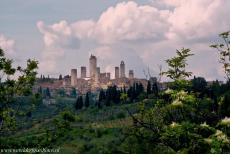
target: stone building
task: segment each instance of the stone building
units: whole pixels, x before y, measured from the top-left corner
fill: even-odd
[[[124,61],[121,61],[120,68],[120,77],[123,78],[125,77],[125,65]]]
[[[96,72],[95,78],[95,82],[98,83],[100,79],[100,67],[97,67]]]
[[[134,71],[133,70],[129,70],[129,79],[133,79],[134,77]]]
[[[92,55],[91,55],[89,60],[89,64],[90,78],[94,80],[95,80],[96,73],[97,69],[97,60],[96,56]]]
[[[119,77],[119,67],[115,67],[115,79],[118,79]]]
[[[106,77],[109,81],[111,77],[111,74],[110,73],[106,73]]]
[[[86,72],[87,74],[86,69],[86,68],[87,67],[83,66],[81,68],[81,76],[82,80],[84,78],[86,78]]]
[[[77,69],[71,69],[71,86],[73,86],[73,87],[77,85]]]

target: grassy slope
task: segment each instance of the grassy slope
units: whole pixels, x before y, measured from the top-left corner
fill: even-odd
[[[77,116],[77,121],[72,124],[72,128],[64,137],[59,139],[56,145],[60,147],[62,153],[80,153],[83,151],[89,151],[89,153],[99,153],[103,151],[107,151],[113,149],[113,146],[119,145],[123,136],[122,129],[132,124],[132,120],[127,113],[126,108],[128,108],[132,113],[136,113],[138,107],[137,103],[129,104],[118,105],[114,105],[109,107],[103,107],[102,109],[92,106],[86,109],[82,109],[81,111],[75,111],[74,108],[74,99],[58,99],[57,104],[53,105],[46,106],[41,104],[34,110],[31,119],[26,121],[31,124],[26,128],[21,131],[14,134],[14,138],[20,139],[31,140],[42,135],[45,135],[45,128],[49,127],[50,123],[57,114],[65,109],[74,111]]]

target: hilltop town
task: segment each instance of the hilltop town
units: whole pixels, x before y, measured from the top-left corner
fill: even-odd
[[[65,90],[65,93],[70,95],[71,91],[74,89],[78,92],[76,93],[84,94],[90,91],[91,92],[95,92],[100,90],[101,89],[105,89],[109,86],[115,85],[119,88],[129,87],[135,83],[142,83],[142,84],[146,89],[148,83],[147,79],[140,79],[135,77],[134,74],[134,70],[129,69],[131,70],[128,71],[128,76],[126,73],[126,69],[125,62],[121,60],[120,66],[114,66],[114,78],[111,77],[111,72],[101,72],[101,68],[97,64],[97,58],[96,56],[91,54],[89,58],[89,73],[88,71],[87,73],[87,68],[86,66],[82,66],[78,69],[73,67],[70,71],[70,75],[64,75],[66,76],[59,75],[59,78],[55,78],[45,77],[43,74],[38,80],[37,78],[37,83],[35,87],[35,90],[42,88],[42,89],[49,88],[49,89],[54,95],[59,89]],[[152,82],[156,82],[157,78],[152,78],[151,80]],[[80,74],[78,74],[78,70],[80,70]]]

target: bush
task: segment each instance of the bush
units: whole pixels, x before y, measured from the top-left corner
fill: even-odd
[[[119,112],[117,115],[118,120],[119,119],[127,117],[126,116],[124,112]]]

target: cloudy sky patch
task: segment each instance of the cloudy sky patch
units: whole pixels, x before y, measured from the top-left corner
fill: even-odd
[[[60,73],[65,74],[69,73],[71,68],[79,68],[83,65],[88,66],[88,56],[92,53],[98,56],[99,64],[104,71],[112,71],[114,67],[119,65],[121,60],[125,60],[127,67],[127,74],[129,69],[134,69],[136,77],[144,77],[143,70],[149,67],[152,73],[157,75],[158,69],[158,65],[162,65],[166,70],[165,60],[175,54],[176,49],[184,48],[190,48],[195,55],[189,61],[189,69],[193,71],[196,76],[203,76],[210,80],[219,79],[223,80],[223,75],[218,60],[218,56],[214,50],[209,48],[209,45],[216,41],[219,33],[230,29],[230,18],[228,11],[230,5],[230,1],[226,0],[163,0],[123,1],[119,0],[103,1],[77,1],[71,0],[67,2],[61,1],[47,1],[43,0],[39,1],[31,0],[32,1],[13,0],[11,1],[1,1],[2,12],[0,16],[1,21],[0,26],[0,45],[9,53],[17,53],[19,58],[24,59],[32,56],[40,61],[40,65],[39,72],[45,74],[56,76]],[[16,3],[19,7],[13,7]]]

